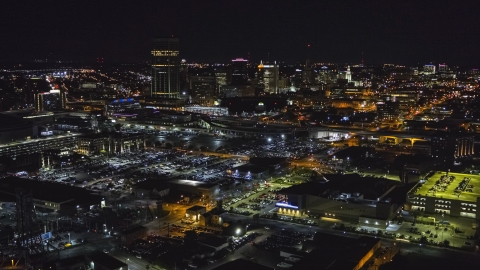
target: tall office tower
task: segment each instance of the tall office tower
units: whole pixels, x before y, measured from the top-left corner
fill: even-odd
[[[347,69],[346,73],[345,78],[348,82],[351,82],[352,78],[350,67],[349,65],[347,68]]]
[[[305,67],[302,73],[302,81],[305,83],[309,84],[314,83],[313,77],[313,73],[312,66],[309,58],[308,60],[307,58],[306,62]]]
[[[275,61],[273,65],[266,64],[262,64],[264,63],[262,61],[258,67],[258,76],[259,82],[263,84],[265,88],[265,92],[277,94],[278,93],[278,89],[279,71],[278,66]]]
[[[431,137],[431,154],[433,158],[437,158],[444,161],[447,164],[452,165],[456,161],[463,158],[470,157],[474,155],[474,136],[469,134],[463,135],[459,134],[439,133]]]
[[[153,42],[152,55],[152,77],[151,96],[156,97],[179,98],[180,92],[180,70],[179,47],[179,38],[155,38]]]
[[[37,111],[56,111],[64,109],[66,105],[66,97],[65,92],[58,90],[50,90],[49,92],[37,93],[34,97],[35,107]]]
[[[219,95],[221,87],[228,84],[230,75],[230,70],[225,69],[221,67],[216,67],[218,68],[215,68],[214,72],[216,80],[217,89],[216,90],[216,94]]]
[[[194,103],[198,104],[202,106],[214,106],[217,97],[217,93],[216,88],[217,90],[216,80],[217,78],[211,74],[203,74],[199,76],[192,76],[190,80],[190,87]]]
[[[249,79],[247,66],[249,61],[242,58],[237,58],[232,60],[232,79],[231,84],[234,85],[243,85],[248,83],[248,79]]]

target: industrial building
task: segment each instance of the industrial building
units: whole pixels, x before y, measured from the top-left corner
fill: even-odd
[[[75,214],[83,209],[89,209],[94,206],[98,206],[101,204],[102,198],[85,189],[68,185],[43,181],[38,181],[15,177],[8,177],[3,179],[0,184],[0,202],[9,204],[16,201],[16,189],[19,188],[32,193],[33,203],[37,211],[44,212],[61,212],[65,214]]]
[[[28,121],[12,114],[0,113],[0,148],[2,144],[11,143],[15,141],[22,140],[26,140],[38,135],[38,129],[34,126]]]
[[[277,204],[279,214],[296,216],[311,215],[318,216],[322,218],[333,219],[340,221],[358,222],[360,224],[382,227],[387,227],[399,208],[403,206],[407,192],[413,185],[381,178],[363,177],[357,174],[340,175],[336,174],[329,175],[325,174],[321,182],[310,182],[289,187],[278,192],[280,194],[284,195],[284,201]]]
[[[328,234],[317,232],[312,240],[308,240],[304,242],[302,250],[308,253],[290,269],[295,270],[311,269],[311,266],[315,264],[315,268],[320,270],[325,269],[340,269],[345,270],[349,269],[354,270],[362,269],[365,264],[381,246],[380,240],[372,237],[367,237],[363,236],[358,238],[352,238]]]
[[[215,198],[219,195],[220,189],[218,184],[208,183],[198,181],[190,180],[173,180],[166,183],[174,189],[180,192],[184,192],[188,194],[206,198],[207,199],[211,199]]]

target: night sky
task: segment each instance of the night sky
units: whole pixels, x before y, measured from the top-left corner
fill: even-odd
[[[38,0],[22,1],[10,0],[0,2],[0,61],[20,61],[50,58],[56,60],[93,61],[98,57],[103,57],[109,62],[149,61],[151,40],[155,36],[173,36],[181,38],[181,56],[189,62],[216,61],[226,61],[238,57],[246,57],[249,51],[252,60],[304,61],[308,56],[315,62],[341,62],[360,63],[362,51],[366,64],[394,63],[407,64],[442,63],[475,66],[478,62],[480,54],[480,1],[359,1],[334,1],[306,0],[286,1],[248,0],[234,1],[226,0],[120,1],[98,0],[94,1],[58,0]],[[307,44],[311,44],[310,51],[307,51]]]

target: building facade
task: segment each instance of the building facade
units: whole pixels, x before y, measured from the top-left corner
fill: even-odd
[[[439,159],[447,164],[451,164],[465,158],[473,156],[474,152],[474,135],[460,135],[445,133],[443,134],[439,134],[432,136],[431,141],[431,154],[433,158]]]
[[[179,46],[179,38],[156,38],[153,42],[153,47],[151,52],[152,56],[152,75],[151,96],[159,97],[176,98],[180,97],[180,69]]]
[[[383,120],[393,120],[398,119],[400,111],[399,110],[399,104],[400,103],[396,102],[386,101],[388,102],[379,102],[376,104],[377,112],[377,116],[378,120],[382,121]]]
[[[35,107],[37,111],[56,111],[64,109],[66,106],[66,97],[65,92],[58,90],[51,90],[48,92],[38,93],[34,95],[35,102]]]
[[[265,92],[277,94],[278,92],[279,69],[279,68],[276,63],[272,64],[266,64],[260,63],[258,66],[258,77],[259,83],[263,84],[264,86],[264,90]]]
[[[192,76],[190,79],[190,87],[193,100],[194,103],[203,106],[214,106],[217,98],[216,92],[217,88],[216,83],[216,77],[212,76]]]

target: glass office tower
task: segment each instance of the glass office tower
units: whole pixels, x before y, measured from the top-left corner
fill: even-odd
[[[151,96],[154,97],[179,98],[180,90],[180,69],[179,46],[179,38],[155,38],[153,42],[152,55],[152,75]]]

